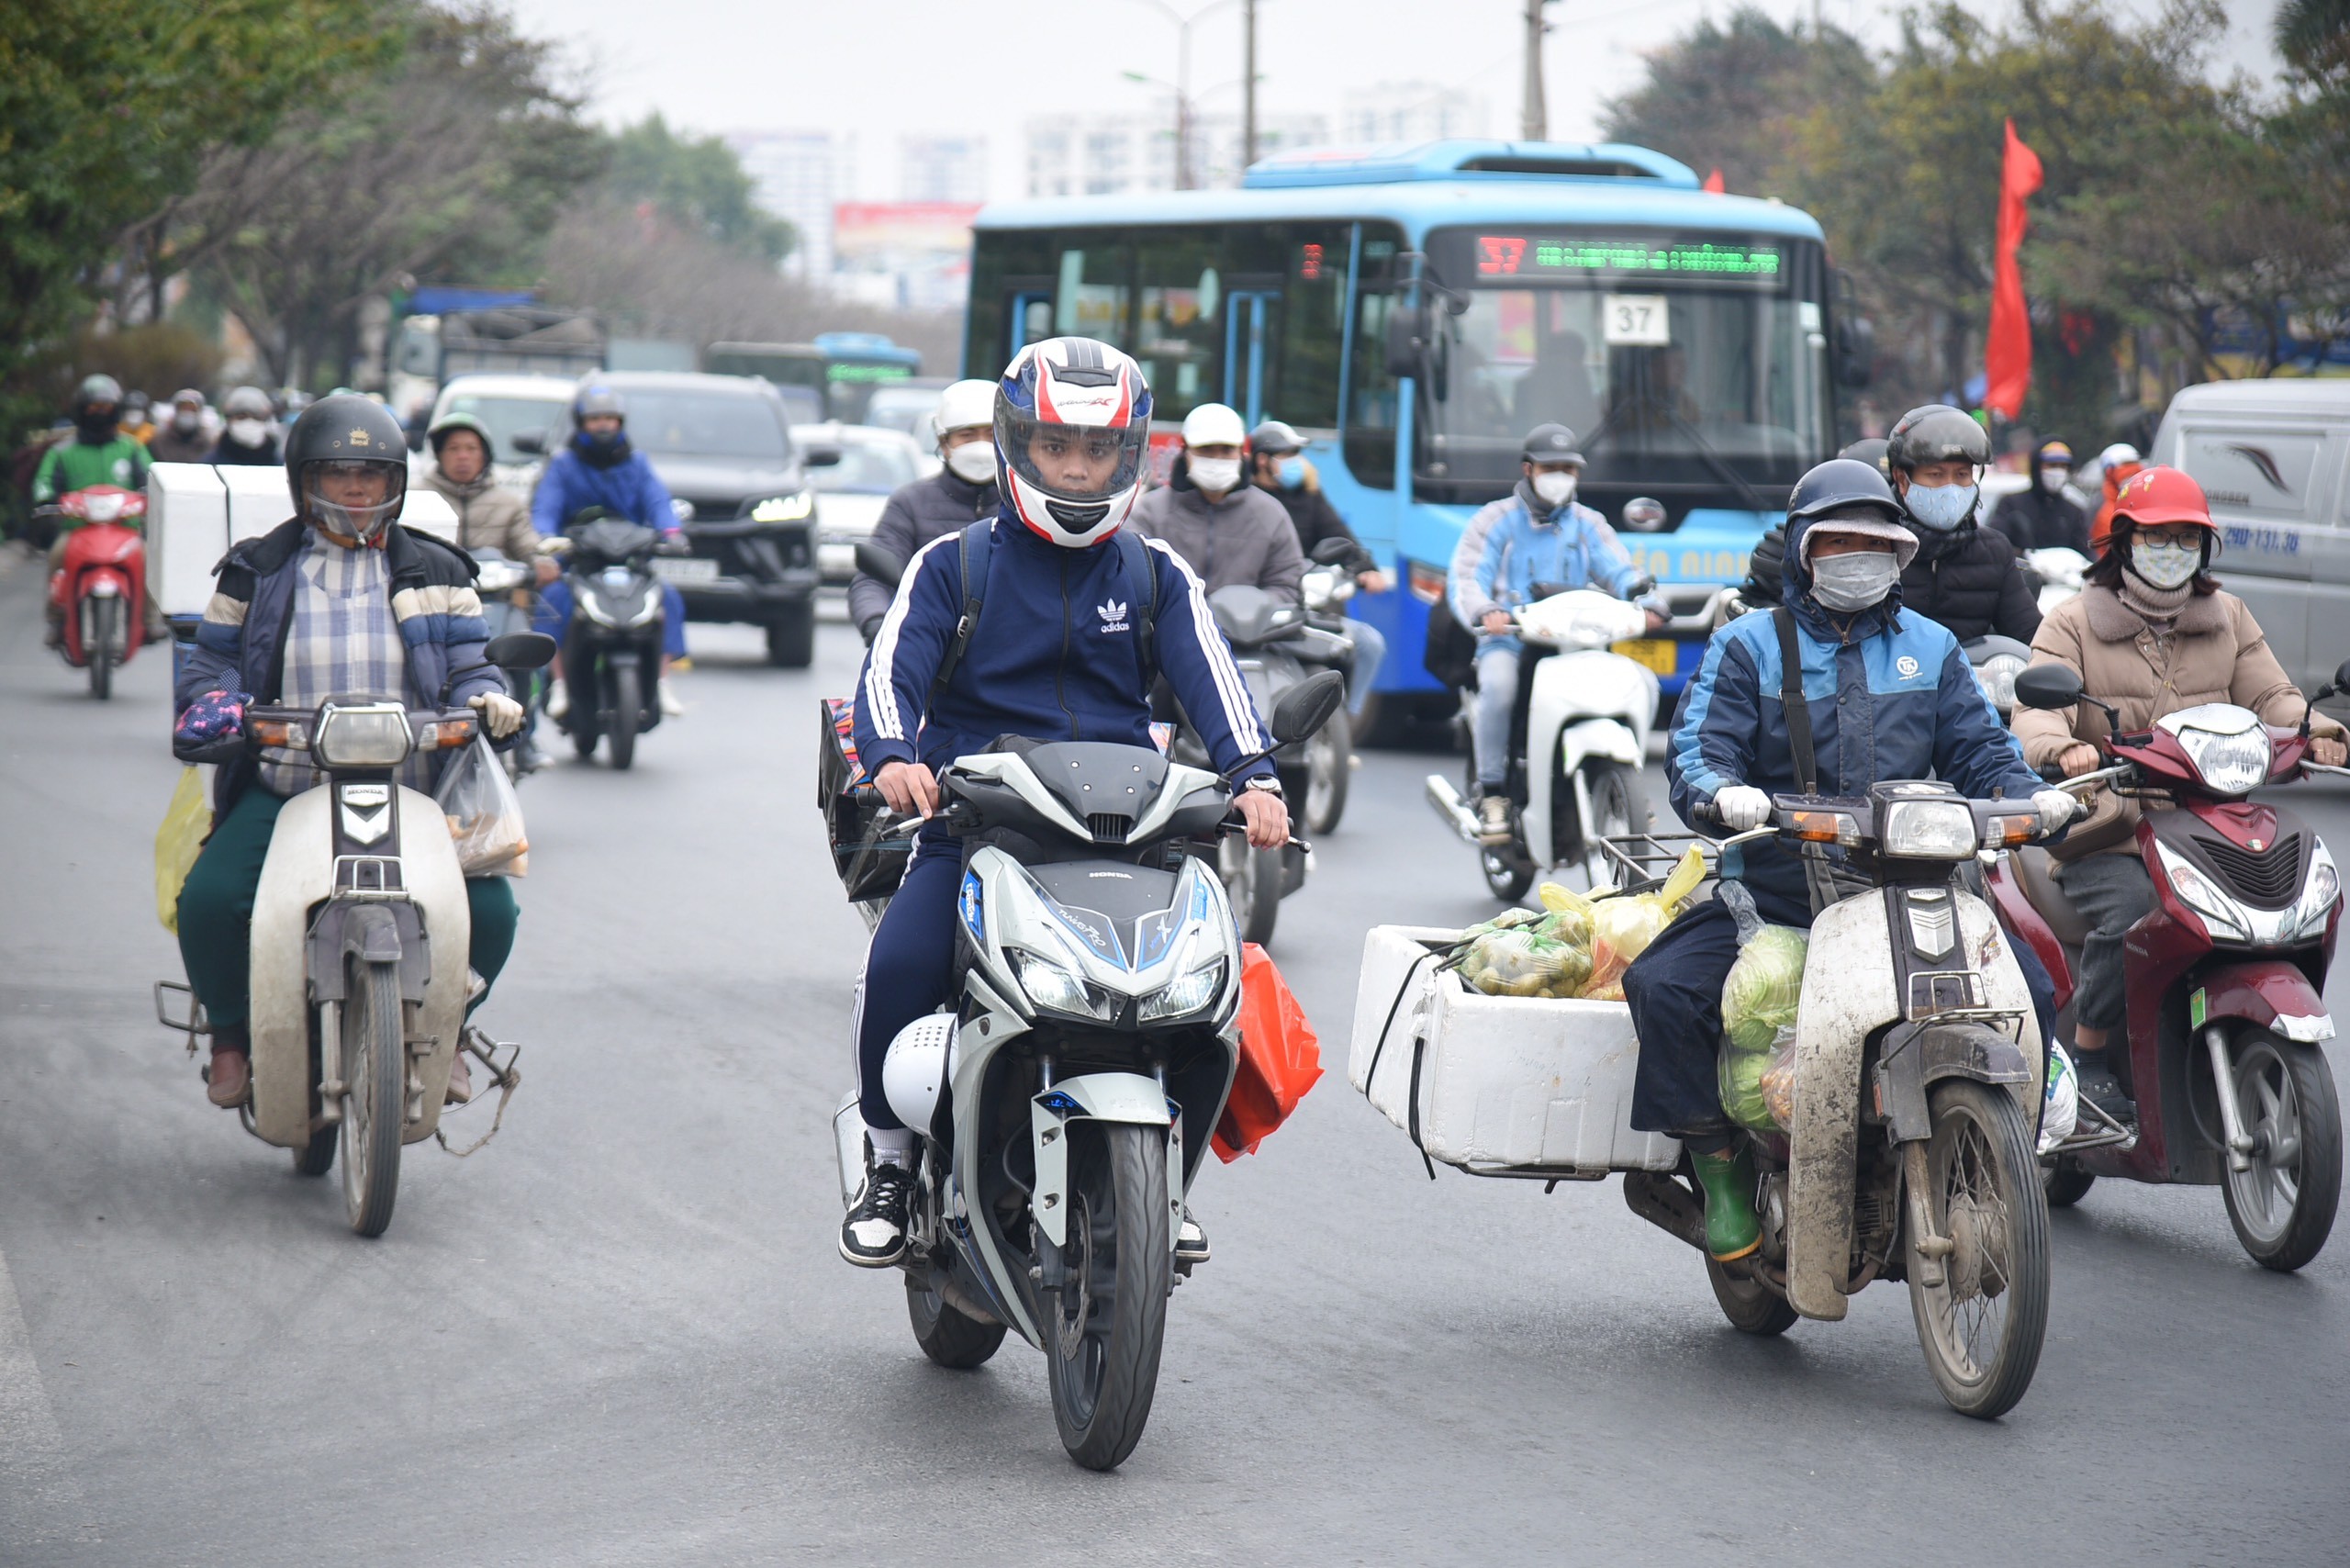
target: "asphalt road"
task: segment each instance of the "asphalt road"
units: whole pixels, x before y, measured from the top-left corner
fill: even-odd
[[[848,990],[864,935],[829,873],[811,802],[816,699],[850,682],[856,639],[828,623],[812,672],[767,669],[744,631],[696,627],[688,717],[644,738],[634,773],[563,763],[525,787],[533,849],[519,947],[485,1021],[525,1045],[523,1083],[500,1139],[466,1162],[412,1147],[391,1233],[370,1243],[343,1229],[339,1196],[205,1103],[194,1065],[151,1017],[148,984],[181,968],[152,912],[151,836],[172,788],[164,657],[141,655],[107,707],[38,646],[37,576],[7,554],[0,594],[0,1564],[686,1564],[789,1562],[2344,1562],[2350,1551],[2350,1234],[2297,1278],[2266,1274],[2239,1253],[2215,1191],[2100,1186],[2054,1224],[2057,1293],[2039,1380],[2017,1412],[1986,1426],[1948,1413],[1926,1375],[1901,1288],[1865,1291],[1849,1320],[1755,1342],[1723,1324],[1695,1257],[1626,1211],[1615,1182],[1559,1188],[1426,1176],[1403,1137],[1348,1091],[1342,1067],[1361,935],[1371,922],[1464,923],[1490,913],[1470,857],[1418,799],[1432,756],[1368,756],[1348,817],[1283,915],[1274,951],[1324,1035],[1330,1075],[1258,1156],[1209,1170],[1193,1194],[1216,1258],[1173,1297],[1163,1380],[1141,1449],[1113,1475],[1077,1470],[1057,1441],[1040,1359],[1013,1340],[979,1373],[934,1370],[911,1341],[898,1277],[843,1266],[827,1114],[845,1082]],[[2300,801],[2339,843],[2350,842],[2350,795],[2306,788]]]

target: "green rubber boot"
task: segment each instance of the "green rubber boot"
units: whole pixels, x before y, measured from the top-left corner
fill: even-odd
[[[1706,1248],[1717,1261],[1729,1261],[1748,1256],[1759,1249],[1761,1232],[1751,1202],[1756,1181],[1751,1159],[1742,1147],[1734,1151],[1692,1154],[1692,1163],[1705,1199]]]

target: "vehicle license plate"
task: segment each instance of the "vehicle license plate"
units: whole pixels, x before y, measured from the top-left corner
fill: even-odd
[[[720,576],[720,564],[712,559],[698,557],[656,557],[652,561],[656,575],[666,581],[676,583],[707,583],[716,581]]]
[[[1677,673],[1679,644],[1673,641],[1665,639],[1637,639],[1616,642],[1610,645],[1612,652],[1629,658],[1662,676],[1669,676]]]

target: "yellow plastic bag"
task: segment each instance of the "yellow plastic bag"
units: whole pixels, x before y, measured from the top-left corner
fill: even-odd
[[[211,827],[211,812],[204,799],[196,766],[185,767],[159,827],[155,841],[155,878],[158,917],[166,931],[176,934],[177,903],[183,885]]]
[[[1592,970],[1583,995],[1587,1000],[1622,1000],[1621,975],[1679,912],[1680,905],[1696,890],[1706,872],[1702,855],[1693,846],[1655,892],[1603,899],[1592,903]]]

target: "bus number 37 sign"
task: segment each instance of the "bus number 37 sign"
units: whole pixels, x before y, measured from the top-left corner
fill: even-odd
[[[1609,346],[1666,346],[1670,342],[1668,306],[1666,296],[1611,294],[1603,297],[1604,342]]]

